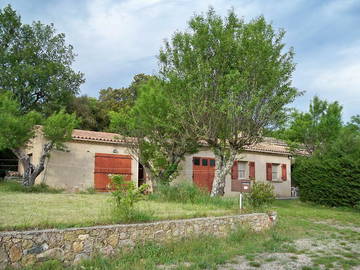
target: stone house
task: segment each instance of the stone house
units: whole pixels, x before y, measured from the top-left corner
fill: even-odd
[[[144,183],[145,175],[143,167],[129,154],[125,142],[117,137],[114,133],[74,130],[72,136],[72,140],[66,143],[66,151],[53,150],[46,162],[44,171],[36,178],[36,183],[44,182],[50,186],[65,189],[69,191],[78,191],[93,187],[98,191],[105,191],[109,183],[108,174],[121,174],[138,185]],[[260,181],[272,183],[277,197],[291,197],[291,155],[285,143],[271,138],[264,138],[264,141],[248,148],[239,155],[232,168],[231,174],[226,177],[225,195],[230,196],[238,195],[240,190],[244,191],[252,181]],[[179,174],[175,181],[190,181],[199,186],[210,190],[214,175],[215,165],[214,153],[208,148],[203,146],[198,153],[186,156],[181,165]],[[36,136],[31,142],[27,151],[35,163],[39,158],[45,139],[38,131]]]

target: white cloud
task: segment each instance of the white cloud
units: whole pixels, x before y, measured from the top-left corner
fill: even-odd
[[[360,106],[360,64],[357,59],[360,59],[360,41],[359,41],[333,52],[333,54],[326,59],[319,57],[306,62],[305,60],[301,65],[301,71],[297,73],[297,78],[294,83],[307,92],[306,96],[310,99],[314,94],[330,101],[339,101],[344,107],[343,111],[345,119],[349,119],[351,115],[358,114],[360,113],[359,104]]]
[[[104,81],[103,87],[110,86],[105,84],[112,78],[119,77],[118,84],[123,83],[123,76],[115,74],[122,72],[129,73],[129,69],[134,70],[133,64],[146,61],[152,65],[152,70],[144,70],[139,65],[137,73],[150,72],[156,68],[156,56],[165,38],[170,38],[172,33],[176,30],[182,30],[186,27],[186,23],[194,13],[205,12],[210,5],[214,6],[219,14],[224,14],[232,7],[232,2],[224,0],[194,1],[186,0],[175,1],[157,0],[127,0],[123,1],[93,0],[86,3],[83,16],[67,16],[58,23],[62,26],[62,31],[66,32],[69,42],[74,45],[78,55],[75,67],[84,72],[88,82],[85,87],[93,82],[100,79]],[[241,15],[253,13],[256,9],[256,5],[247,1],[241,9]],[[54,18],[56,10],[71,9],[71,2],[64,4],[59,3],[59,7],[52,10]],[[111,85],[116,88],[121,85]],[[91,89],[96,92],[99,89]],[[144,65],[149,68],[149,64]]]

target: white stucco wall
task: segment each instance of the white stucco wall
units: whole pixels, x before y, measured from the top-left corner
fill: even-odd
[[[52,150],[48,159],[47,158],[45,169],[36,179],[36,183],[44,182],[50,186],[59,188],[63,188],[69,191],[84,190],[87,188],[94,187],[95,154],[100,153],[110,154],[129,155],[127,148],[123,145],[84,141],[72,141],[66,143],[67,151]],[[37,136],[34,140],[31,147],[27,150],[28,153],[32,153],[34,163],[38,162],[41,152],[41,147],[45,142],[41,136]],[[131,178],[137,185],[138,175],[138,162],[132,158],[131,165]]]

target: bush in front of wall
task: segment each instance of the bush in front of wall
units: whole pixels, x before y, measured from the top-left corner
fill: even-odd
[[[246,193],[245,197],[246,203],[249,207],[256,209],[262,209],[262,208],[271,206],[275,199],[274,187],[270,183],[258,182],[254,182],[251,187],[250,193]]]
[[[136,203],[140,201],[145,199],[145,195],[143,193],[150,187],[146,184],[142,184],[138,189],[132,181],[126,181],[123,175],[113,175],[110,177],[112,192],[111,191],[112,198],[112,202],[114,206],[114,213],[115,218],[125,222],[142,221],[148,221],[152,219],[151,213],[147,213],[136,208]]]

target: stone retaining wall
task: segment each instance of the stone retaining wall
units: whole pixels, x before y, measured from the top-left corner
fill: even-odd
[[[229,231],[234,230],[239,226],[248,226],[255,231],[260,231],[269,227],[275,222],[275,216],[271,216],[261,213],[259,214],[252,214],[218,217],[212,217],[177,220],[163,221],[150,223],[113,225],[63,229],[56,229],[29,231],[9,232],[0,232],[0,269],[10,266],[17,268],[30,265],[51,259],[57,259],[68,265],[76,263],[97,253],[103,254],[106,256],[112,255],[117,249],[127,247],[132,247],[137,243],[141,244],[146,241],[157,241],[159,242],[179,239],[193,235],[208,234],[219,236],[225,236]]]

